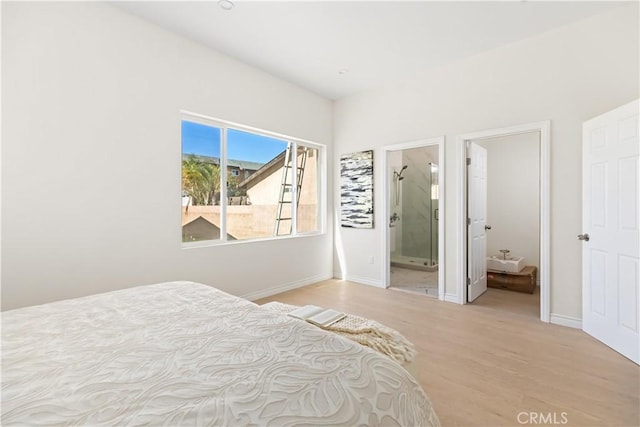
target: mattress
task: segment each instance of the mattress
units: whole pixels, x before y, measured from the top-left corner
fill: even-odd
[[[9,311],[2,313],[2,425],[214,425],[225,426],[248,425],[370,425],[426,426],[439,424],[430,402],[418,383],[397,362],[337,335],[274,312],[206,285],[189,282],[171,282],[140,287]]]

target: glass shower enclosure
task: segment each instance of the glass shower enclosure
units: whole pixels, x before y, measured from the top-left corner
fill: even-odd
[[[439,204],[439,169],[434,157],[438,155],[434,148],[423,147],[415,149],[403,150],[402,156],[395,157],[391,164],[392,174],[390,198],[391,255],[391,264],[400,267],[406,267],[435,272],[438,268],[438,240]]]

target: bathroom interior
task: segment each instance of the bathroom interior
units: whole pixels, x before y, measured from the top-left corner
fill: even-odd
[[[539,304],[540,296],[539,285],[540,249],[540,134],[538,131],[506,136],[489,138],[476,142],[487,150],[487,223],[490,227],[487,231],[487,286],[491,288],[494,296],[501,292],[510,292],[513,306],[503,308],[522,313],[527,313],[539,318]],[[477,301],[482,302],[483,295]]]
[[[431,145],[422,147],[389,152],[390,195],[389,206],[390,250],[390,288],[438,298],[438,250],[439,190],[438,145]]]

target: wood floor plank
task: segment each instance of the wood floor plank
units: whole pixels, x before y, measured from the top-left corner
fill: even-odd
[[[464,306],[442,302],[430,297],[372,287],[339,280],[329,280],[256,301],[260,304],[275,301],[298,305],[312,304],[337,309],[381,322],[399,331],[414,343],[419,354],[409,368],[430,397],[443,425],[450,426],[519,426],[518,413],[533,412],[555,417],[556,421],[562,421],[561,414],[566,412],[567,426],[640,426],[640,367],[580,330],[539,322],[539,296],[494,289],[490,289],[474,303]]]

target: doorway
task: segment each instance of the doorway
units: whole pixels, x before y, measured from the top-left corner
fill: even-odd
[[[469,273],[472,280],[477,280],[486,272],[486,285],[481,296],[473,295],[477,287],[469,286],[468,302],[474,301],[479,305],[487,305],[501,309],[511,303],[510,311],[525,314],[539,318],[540,295],[537,277],[540,264],[539,195],[540,131],[529,132],[470,141],[469,145],[477,145],[475,151],[482,150],[482,155],[471,153],[468,146],[468,158],[486,156],[485,171],[468,174],[467,197],[468,215],[474,224],[475,215],[471,211],[473,206],[479,206],[478,201],[471,204],[471,200],[483,198],[484,220],[480,232],[485,241],[486,252],[478,261],[482,274]],[[477,233],[478,228],[469,226],[468,247],[470,251],[475,243],[471,230]],[[483,174],[484,188],[469,183],[479,174]]]
[[[443,259],[443,180],[444,138],[437,138],[384,147],[385,193],[384,204],[388,222],[385,226],[386,258],[385,267],[386,287],[411,293],[444,299],[444,275],[442,271]]]
[[[520,264],[510,262],[523,256],[518,253],[527,251],[529,263],[536,264],[536,279],[540,285],[533,290],[540,295],[539,309],[541,321],[549,322],[549,166],[549,144],[550,122],[547,121],[462,135],[458,139],[458,148],[461,155],[461,164],[459,201],[461,208],[459,218],[460,242],[459,251],[460,267],[460,279],[458,289],[459,303],[465,304],[484,293],[487,287],[487,264],[490,257],[502,258],[501,262],[509,258],[509,268],[519,269]],[[473,145],[480,154],[487,153],[486,147],[491,147],[491,142],[508,142],[511,138],[519,135],[523,138],[527,135],[534,135],[539,139],[538,156],[538,198],[533,207],[537,212],[537,218],[531,220],[539,223],[537,254],[532,247],[537,245],[522,245],[519,238],[510,234],[510,222],[519,218],[509,219],[498,215],[496,226],[500,234],[507,236],[508,245],[498,238],[486,237],[494,231],[494,224],[487,223],[487,194],[482,194],[482,177],[478,176],[483,167],[471,161],[474,165],[471,169],[467,170],[467,146]],[[517,181],[518,176],[512,176],[510,180]],[[492,240],[492,244],[488,246],[488,240]],[[526,158],[519,161],[526,162]]]

